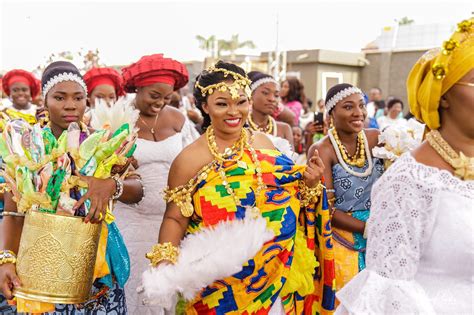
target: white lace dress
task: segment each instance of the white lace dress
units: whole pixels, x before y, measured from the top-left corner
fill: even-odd
[[[408,152],[391,166],[373,187],[372,194],[372,210],[368,223],[368,240],[366,256],[366,268],[337,293],[337,297],[341,303],[335,314],[473,314],[474,310],[474,181],[462,181],[444,170],[426,166],[417,162]]]
[[[117,203],[114,212],[117,224],[122,234],[129,252],[131,263],[131,275],[125,287],[128,314],[138,314],[142,315],[149,314],[157,315],[164,314],[164,310],[158,307],[144,306],[142,302],[144,296],[137,294],[136,290],[141,284],[142,274],[149,265],[149,261],[145,258],[145,254],[157,243],[159,231],[165,210],[165,203],[162,197],[162,191],[167,184],[169,169],[172,162],[185,146],[194,141],[199,135],[191,124],[187,120],[180,132],[164,140],[157,142],[141,139],[137,139],[137,148],[134,155],[139,165],[137,172],[141,175],[145,191],[145,195],[142,201],[136,205],[128,205],[121,203]]]

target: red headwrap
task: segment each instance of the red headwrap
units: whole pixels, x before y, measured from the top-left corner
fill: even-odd
[[[124,87],[126,91],[131,93],[135,92],[136,88],[151,85],[157,83],[164,83],[173,86],[174,90],[177,90],[185,86],[189,78],[188,72],[184,64],[169,58],[164,58],[162,54],[156,54],[142,57],[138,62],[134,63],[129,66],[122,69],[122,74],[125,82]]]
[[[15,69],[8,72],[4,75],[2,79],[2,83],[3,89],[6,95],[10,96],[10,88],[12,84],[20,82],[25,84],[29,86],[32,99],[36,98],[40,91],[40,84],[38,84],[38,80],[35,78],[33,74],[27,71],[19,69]]]
[[[117,96],[121,96],[125,95],[123,88],[123,80],[121,75],[115,70],[111,68],[93,68],[86,72],[86,73],[83,77],[90,95],[97,86],[102,85],[108,85],[112,86],[115,90]]]

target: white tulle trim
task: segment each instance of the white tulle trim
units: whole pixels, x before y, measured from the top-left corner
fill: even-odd
[[[108,106],[105,101],[98,99],[93,109],[91,109],[91,127],[95,130],[109,129],[113,133],[125,123],[129,124],[131,130],[133,130],[139,117],[139,111],[132,106],[133,100],[127,99],[124,97],[120,97],[112,106]]]
[[[269,135],[265,135],[271,140],[276,149],[277,149],[295,162],[298,156],[298,155],[294,153],[292,146],[288,140],[280,137]]]
[[[175,265],[167,264],[162,264],[155,268],[151,268],[143,273],[142,279],[145,298],[147,303],[158,305],[170,309],[172,298],[177,292],[181,293],[186,300],[191,300],[204,288],[217,280],[230,276],[242,270],[243,265],[250,259],[255,256],[264,243],[274,238],[273,232],[267,229],[267,220],[261,217],[255,219],[247,215],[245,219],[222,222],[211,228],[204,229],[197,233],[188,235],[181,243],[179,259]]]
[[[365,269],[357,275],[336,294],[340,304],[335,314],[362,314],[366,315],[371,314],[435,314],[434,310],[428,297],[422,287],[414,280],[409,281],[405,280],[395,280],[380,276],[376,272]]]

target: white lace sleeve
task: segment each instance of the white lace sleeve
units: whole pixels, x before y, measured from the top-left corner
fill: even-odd
[[[404,157],[391,166],[373,187],[371,199],[372,199],[371,215],[368,221],[368,240],[366,256],[366,269],[353,278],[336,296],[342,304],[338,309],[338,314],[430,314],[434,313],[432,306],[422,287],[414,280],[424,245],[430,236],[436,216],[433,206],[433,199],[438,188],[425,184],[423,171],[411,157]]]
[[[184,147],[195,141],[200,136],[196,129],[195,128],[192,122],[191,122],[186,118],[181,130],[183,142],[183,147]]]

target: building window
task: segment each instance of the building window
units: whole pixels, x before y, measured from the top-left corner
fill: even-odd
[[[343,75],[342,73],[334,72],[322,72],[322,98],[325,99],[326,97],[327,92],[331,87],[335,85],[343,82]]]

